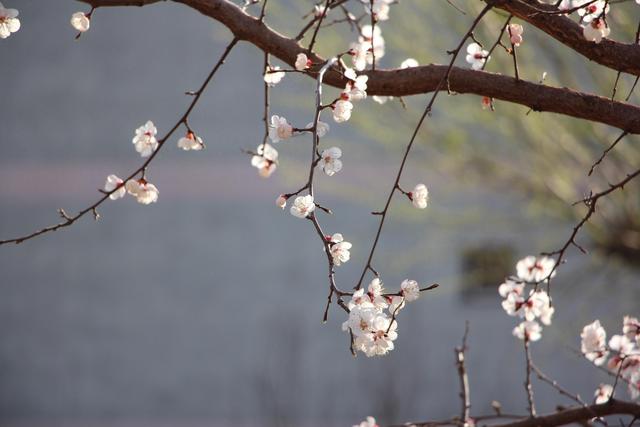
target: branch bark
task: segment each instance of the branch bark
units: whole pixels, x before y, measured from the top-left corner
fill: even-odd
[[[602,417],[612,415],[628,415],[636,417],[640,416],[640,405],[634,403],[614,400],[606,403],[564,410],[550,415],[539,416],[505,424],[501,424],[495,427],[555,427],[583,421],[589,420],[595,416]]]
[[[597,44],[585,39],[582,28],[578,23],[563,15],[547,13],[559,11],[554,5],[543,4],[534,0],[518,0],[499,4],[495,7],[502,9],[535,26],[560,42],[593,61],[615,70],[638,76],[640,72],[640,46],[634,43],[628,44],[606,39]]]
[[[611,400],[602,404],[595,404],[588,406],[572,408],[556,412],[552,414],[525,418],[516,421],[500,424],[492,424],[492,427],[556,427],[588,421],[595,417],[604,417],[614,415],[626,415],[634,417],[640,417],[640,405],[635,403],[615,400]],[[455,420],[431,422],[430,421],[407,423],[394,427],[410,426],[422,427],[443,426],[454,426],[460,424]],[[511,416],[505,416],[497,415],[496,418],[511,418]],[[486,417],[478,417],[475,419],[481,419]]]
[[[613,126],[632,134],[640,134],[640,108],[623,102],[613,101],[605,97],[529,82],[498,74],[453,67],[449,79],[449,89],[458,93],[470,93],[515,103],[529,107],[535,111],[557,113]],[[293,67],[298,53],[309,54],[308,50],[293,39],[280,34],[256,18],[246,13],[239,7],[227,0],[173,0],[195,9],[225,25],[237,38],[251,43],[260,49],[278,58]],[[367,91],[369,95],[404,96],[433,92],[447,71],[447,65],[427,65],[405,69],[365,71],[369,78]],[[165,0],[78,0],[94,7],[129,6],[144,6]],[[347,81],[336,70],[328,70],[324,83],[343,89]],[[621,64],[628,62],[629,58],[638,58],[635,67],[640,75],[640,56],[625,51],[619,53]],[[513,9],[514,14],[524,14],[521,6],[514,6],[517,2],[510,2],[500,7]],[[601,52],[603,46],[610,46],[603,41],[600,45],[590,44],[591,52]],[[568,19],[552,14],[532,19]],[[310,54],[313,63],[325,63],[324,59],[314,54]],[[311,71],[310,76],[316,78],[316,74]]]

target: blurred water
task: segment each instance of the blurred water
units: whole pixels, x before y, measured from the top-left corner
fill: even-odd
[[[371,413],[387,421],[445,418],[457,413],[459,405],[453,351],[462,336],[465,320],[471,321],[468,363],[475,413],[488,413],[491,400],[499,400],[509,412],[525,412],[522,345],[509,334],[515,322],[501,311],[494,289],[461,297],[459,289],[466,283],[458,268],[461,249],[493,242],[509,242],[521,254],[539,249],[540,240],[555,246],[570,226],[520,220],[518,202],[484,190],[448,194],[451,178],[427,174],[436,202],[425,215],[401,208],[393,211],[376,264],[390,289],[408,277],[443,285],[401,313],[397,349],[386,358],[373,360],[349,355],[347,337],[339,329],[345,315],[333,307],[328,325],[320,324],[327,288],[322,251],[307,223],[278,210],[272,203],[278,193],[296,187],[304,175],[295,160],[306,153],[307,141],[293,142],[283,158],[281,176],[265,182],[258,178],[239,148],[253,148],[261,140],[261,57],[253,47],[241,46],[229,59],[190,121],[207,142],[208,150],[195,154],[168,147],[151,169],[150,178],[160,189],[160,203],[144,208],[130,199],[106,204],[98,224],[87,218],[70,228],[18,246],[0,248],[0,424],[8,426],[166,426],[349,425]],[[77,4],[24,1],[6,5],[20,8],[23,29],[0,44],[0,79],[4,83],[0,115],[0,237],[12,236],[55,221],[58,206],[73,212],[99,196],[95,191],[109,172],[123,175],[139,163],[129,142],[135,127],[152,117],[162,132],[172,124],[188,100],[181,93],[196,87],[224,46],[224,34],[216,36],[209,21],[183,7],[168,4],[138,9],[96,11],[92,30],[76,42],[67,21]],[[583,323],[599,315],[615,329],[626,310],[637,310],[638,274],[588,258],[576,258],[555,284],[556,322],[534,348],[535,361],[586,399],[605,377],[571,352]],[[381,203],[399,156],[367,157],[366,141],[349,134],[344,173],[332,180],[320,179],[321,191],[340,194],[325,201],[336,210],[336,217],[323,219],[329,231],[341,231],[354,243],[353,260],[338,272],[345,289],[357,278],[377,221],[367,214]],[[561,399],[536,384],[538,406],[549,411]],[[479,217],[483,227],[468,223],[468,214],[492,206],[492,217]],[[296,123],[308,122],[304,109],[286,114]],[[426,176],[422,170],[408,171],[408,183]],[[337,178],[349,185],[345,192],[334,186]],[[583,284],[603,283],[587,292]],[[308,82],[286,82],[301,89]],[[348,134],[336,128],[336,139]]]

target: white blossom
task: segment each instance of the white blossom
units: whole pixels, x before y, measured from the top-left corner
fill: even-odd
[[[350,257],[350,250],[353,245],[349,242],[344,241],[343,236],[339,233],[335,233],[330,240],[330,253],[334,264],[338,266],[349,261]]]
[[[513,331],[513,335],[522,340],[532,341],[531,342],[539,340],[541,337],[541,333],[542,329],[538,323],[534,321],[522,321],[519,325],[515,327]]]
[[[402,69],[411,68],[419,66],[419,64],[417,60],[413,58],[407,58],[400,64],[400,68]]]
[[[142,126],[136,129],[134,138],[132,140],[136,150],[143,157],[148,157],[156,150],[159,144],[155,136],[157,134],[157,130],[151,119]]]
[[[625,316],[623,320],[623,328],[622,332],[631,340],[638,340],[640,337],[640,322],[637,318],[629,316]],[[640,346],[640,342],[638,345]]]
[[[354,70],[349,67],[344,73],[345,77],[349,79],[343,92],[348,98],[348,100],[353,100],[355,101],[364,99],[368,96],[366,92],[367,86],[368,76],[364,75],[357,76]]]
[[[267,67],[264,74],[264,81],[268,86],[272,87],[278,84],[284,77],[286,73],[282,71],[277,71],[281,68],[277,66],[273,66],[271,67]]]
[[[332,107],[333,111],[333,118],[335,122],[339,123],[343,122],[348,121],[351,116],[351,113],[353,108],[353,104],[349,101],[340,99],[334,103]]]
[[[632,354],[634,351],[635,344],[629,340],[627,336],[623,335],[615,335],[611,337],[609,342],[609,346],[611,350],[617,352],[620,357],[623,358],[627,356]]]
[[[373,64],[373,56],[375,55],[376,61],[383,57],[385,53],[385,42],[379,26],[371,27],[371,25],[366,25],[362,27],[360,35],[356,43],[352,43],[350,51],[352,58],[352,62],[355,69],[361,71],[366,67],[366,64]]]
[[[272,142],[276,143],[287,139],[291,137],[293,133],[293,128],[287,121],[286,117],[281,117],[277,115],[273,115],[271,118],[271,123],[269,127],[269,137]]]
[[[350,311],[353,311],[354,308],[357,307],[364,309],[370,308],[374,308],[372,301],[368,293],[365,293],[365,288],[360,288],[354,292],[350,300],[347,304]]]
[[[158,198],[159,192],[157,188],[153,184],[149,183],[144,179],[140,179],[138,180],[131,180],[127,181],[125,185],[127,192],[135,197],[139,203],[147,205],[156,202]]]
[[[380,312],[385,309],[388,308],[389,304],[387,297],[383,296],[384,291],[384,287],[383,283],[379,277],[375,277],[370,283],[367,288],[368,292],[367,293],[374,307]],[[390,311],[391,314],[394,313]]]
[[[339,158],[342,156],[342,152],[340,148],[336,147],[332,147],[324,150],[321,154],[321,158],[319,163],[326,175],[331,176],[338,172],[342,169],[342,162]]]
[[[410,280],[406,279],[401,284],[401,291],[402,295],[407,302],[411,302],[417,300],[420,296],[420,291],[419,284],[414,280]]]
[[[515,46],[520,46],[523,40],[522,36],[523,30],[523,29],[522,25],[518,24],[509,24],[508,29],[509,34],[510,38],[510,42]]]
[[[609,9],[609,6],[605,0],[598,0],[594,2],[590,0],[573,0],[572,8],[579,7],[586,4],[586,6],[578,9],[578,13],[581,17],[583,23],[589,23],[598,18],[602,15],[608,13]]]
[[[0,2],[0,39],[5,39],[11,35],[19,30],[21,25],[20,21],[17,17],[19,14],[18,9],[6,8]]]
[[[202,138],[196,135],[192,132],[188,131],[186,135],[178,140],[177,146],[181,148],[186,151],[192,150],[197,151],[204,149],[204,144]]]
[[[424,184],[420,183],[415,186],[413,190],[408,194],[412,202],[413,206],[419,209],[425,209],[427,206],[429,193],[427,188]]]
[[[482,49],[480,45],[476,43],[472,43],[467,46],[467,51],[466,62],[470,64],[472,69],[476,70],[480,70],[484,66],[485,62],[490,59],[488,51]]]
[[[586,24],[583,28],[583,33],[584,37],[588,40],[596,43],[596,44],[601,42],[602,38],[606,37],[610,34],[610,30],[606,23],[603,19],[596,19]]]
[[[71,15],[70,23],[74,29],[82,33],[88,31],[90,27],[90,19],[88,15],[82,12],[76,12]]]
[[[281,194],[282,195],[279,195],[275,202],[276,206],[284,210],[285,207],[288,199],[285,195]]]
[[[502,303],[502,307],[509,315],[513,316],[517,315],[523,318],[527,321],[532,321],[539,318],[542,323],[546,325],[551,324],[551,319],[555,310],[550,304],[550,299],[545,291],[540,290],[536,291],[532,290],[526,299],[520,294],[516,292],[508,292],[506,298]]]
[[[318,120],[316,130],[317,136],[321,138],[325,136],[328,132],[330,128],[329,124]],[[311,129],[315,123],[311,122],[306,125],[306,129]]]
[[[104,192],[113,192],[108,196],[112,200],[116,200],[121,198],[125,196],[126,192],[123,180],[117,176],[112,174],[107,177],[104,187]]]
[[[360,36],[358,42],[362,44],[368,45],[369,54],[367,56],[367,63],[372,64],[373,60],[372,49],[377,61],[385,55],[385,43],[380,26],[374,26],[372,31],[372,25],[364,25],[361,30]]]
[[[537,258],[534,256],[528,256],[518,261],[516,265],[517,276],[524,281],[532,283],[537,283],[547,279],[551,272],[553,271],[551,278],[555,276],[554,266],[555,268],[555,260],[549,257],[545,256]]]
[[[311,60],[307,57],[307,55],[303,53],[299,53],[296,58],[295,65],[295,69],[299,71],[302,71],[308,69],[312,64]]]
[[[635,343],[629,341],[627,337],[623,335],[614,335],[609,342],[610,350],[615,353],[608,361],[607,366],[611,371],[616,372],[620,369],[622,377],[627,377],[635,369],[633,369],[640,361],[640,354],[635,348]]]
[[[397,337],[397,322],[384,314],[379,313],[375,316],[370,326],[370,330],[357,337],[354,344],[356,348],[365,353],[366,357],[381,356],[394,349],[394,342]]]
[[[277,150],[268,144],[260,144],[257,148],[256,155],[252,155],[251,162],[252,166],[258,169],[260,176],[264,178],[268,178],[276,170],[277,166],[278,154]]]
[[[371,3],[371,0],[361,0],[362,3],[367,14],[373,13],[376,21],[384,21],[389,19],[389,15],[390,5],[394,0],[374,0]]]
[[[378,427],[378,426],[374,417],[368,416],[366,419],[359,424],[352,426],[355,427]]]
[[[606,348],[606,332],[600,324],[599,320],[595,320],[594,322],[585,326],[581,334],[581,350],[587,359],[591,361],[597,366],[602,365],[608,356],[608,352]]]
[[[502,302],[502,306],[506,313],[511,316],[515,316],[523,311],[520,310],[525,301],[522,295],[514,293],[509,293],[506,298]]]
[[[367,57],[369,54],[370,44],[366,43],[352,43],[351,46],[350,52],[353,66],[356,70],[361,71],[365,69],[367,64]]]
[[[309,195],[304,196],[299,196],[294,200],[293,204],[290,209],[290,213],[294,216],[300,218],[305,218],[315,210],[315,204],[313,196]]]
[[[600,404],[605,403],[609,400],[611,396],[613,391],[613,387],[608,384],[601,384],[596,390],[594,394],[595,400],[595,404]]]
[[[506,298],[510,293],[514,293],[517,295],[522,295],[524,291],[525,285],[522,283],[509,279],[508,279],[498,287],[498,291],[501,297]]]

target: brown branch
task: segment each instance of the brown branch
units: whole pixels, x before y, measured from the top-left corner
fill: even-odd
[[[449,74],[448,83],[451,90],[457,93],[470,93],[524,105],[538,111],[552,112],[610,125],[633,134],[640,133],[640,107],[621,102],[612,101],[608,98],[574,91],[567,88],[557,88],[497,74],[456,67],[452,67]],[[293,39],[283,36],[227,0],[179,0],[179,1],[222,23],[240,39],[251,43],[293,67],[298,53],[309,54],[306,49]],[[405,69],[365,71],[369,77],[367,91],[368,95],[393,96],[398,97],[433,92],[447,72],[448,65],[428,65]],[[630,62],[635,67],[621,67],[626,72],[640,75],[640,54],[632,54],[640,51],[638,46],[621,53],[610,45],[616,44],[605,40],[598,45],[585,41],[593,49],[602,50],[604,45],[612,49],[612,55],[623,64]],[[155,3],[161,0],[80,0],[94,7],[113,6],[139,6]],[[327,73],[324,83],[343,89],[347,80],[336,70]],[[529,6],[518,6],[513,2],[504,5],[500,2],[501,7],[514,9],[513,14],[523,13],[521,9]],[[534,19],[551,19],[554,24],[559,19],[568,19],[558,16],[541,15]],[[315,63],[325,63],[324,59],[312,53],[309,58]],[[316,72],[309,72],[309,76],[316,78]]]
[[[640,405],[634,403],[615,400],[609,402],[585,407],[572,408],[549,415],[535,417],[506,424],[501,424],[495,427],[555,427],[587,420],[589,420],[595,416],[602,417],[612,415],[623,415],[640,416]]]
[[[594,416],[601,417],[613,415],[628,415],[636,418],[640,417],[640,405],[635,403],[616,400],[612,400],[606,403],[589,405],[591,406],[570,408],[559,411],[552,414],[526,418],[511,422],[502,424],[493,424],[492,427],[557,427],[574,423],[579,423],[591,420]],[[455,420],[448,420],[444,421],[435,421],[413,422],[396,426],[394,427],[410,426],[423,427],[441,425],[449,425],[454,426],[460,424]],[[514,418],[518,416],[497,415],[489,417],[473,417],[476,421],[482,419],[488,419]]]
[[[450,52],[452,57],[448,66],[438,83],[417,124],[406,147],[392,188],[387,197],[384,208],[379,214],[380,220],[365,266],[357,283],[354,289],[360,289],[367,271],[374,271],[372,263],[373,259],[389,210],[394,194],[398,191],[407,194],[400,187],[400,181],[409,154],[417,136],[425,120],[430,113],[440,91],[447,85],[447,90],[449,87],[449,80],[454,63],[460,51],[466,42],[471,36],[474,30],[483,17],[493,8],[493,2],[488,2],[487,4],[475,18],[467,32],[463,36],[455,49]]]
[[[638,76],[640,72],[640,47],[636,44],[626,44],[607,39],[604,39],[598,44],[585,39],[582,28],[578,23],[565,16],[551,13],[540,13],[540,11],[553,12],[558,10],[555,6],[542,4],[535,0],[517,0],[502,3],[496,6],[512,14],[536,27],[570,48],[581,54],[590,60],[615,70]]]

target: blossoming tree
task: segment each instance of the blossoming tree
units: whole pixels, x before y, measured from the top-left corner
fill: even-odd
[[[634,44],[612,40],[608,16],[616,13],[617,0],[483,0],[481,10],[475,15],[465,12],[469,2],[446,0],[468,24],[451,50],[448,65],[421,65],[410,57],[395,69],[380,69],[385,52],[384,29],[395,8],[403,7],[397,0],[324,0],[313,7],[296,35],[283,35],[265,23],[272,0],[247,0],[241,5],[228,0],[175,0],[226,26],[234,35],[197,91],[187,93],[192,97],[184,113],[173,123],[160,125],[169,130],[159,136],[157,125],[150,119],[135,130],[131,142],[143,160],[139,167],[121,176],[108,175],[97,200],[73,215],[59,209],[63,221],[22,236],[0,240],[0,244],[21,243],[69,226],[87,215],[97,218],[100,205],[129,195],[145,206],[159,201],[159,190],[150,180],[151,163],[167,144],[175,144],[184,151],[204,150],[206,135],[200,135],[189,123],[190,114],[231,51],[240,41],[253,44],[263,51],[264,111],[264,137],[249,154],[250,164],[265,179],[277,172],[279,153],[275,146],[286,148],[289,139],[306,136],[309,141],[308,177],[297,189],[282,192],[275,200],[276,206],[305,221],[322,245],[328,274],[327,291],[323,320],[327,320],[331,306],[335,304],[346,314],[342,326],[351,352],[369,357],[383,356],[393,350],[398,340],[398,319],[407,304],[418,300],[426,292],[438,288],[438,284],[424,284],[407,277],[396,286],[384,286],[384,272],[376,270],[375,256],[387,217],[396,198],[422,211],[430,205],[428,186],[422,183],[406,183],[402,176],[418,134],[426,124],[440,94],[474,94],[482,96],[481,108],[493,109],[495,99],[606,125],[622,132],[600,156],[584,168],[591,174],[624,137],[640,133],[640,108],[624,101],[564,88],[524,80],[519,73],[518,49],[526,49],[527,31],[541,31],[587,59],[617,72],[640,78],[640,24]],[[582,399],[546,375],[532,360],[530,346],[543,338],[543,327],[551,326],[555,310],[551,295],[552,283],[572,247],[585,252],[578,242],[579,233],[610,194],[620,192],[640,174],[640,169],[626,171],[624,178],[600,190],[593,190],[580,201],[587,210],[557,250],[520,259],[513,275],[497,286],[505,313],[517,319],[512,335],[522,342],[526,366],[524,386],[528,414],[506,416],[496,404],[494,414],[472,414],[465,358],[467,333],[454,354],[460,382],[461,412],[450,420],[413,422],[409,425],[459,425],[465,427],[479,423],[509,427],[559,426],[574,423],[607,425],[609,416],[618,416],[625,427],[631,427],[640,416],[640,405],[635,402],[640,396],[640,321],[632,314],[620,313],[623,320],[620,332],[609,337],[597,318],[575,334],[580,336],[583,356],[611,376],[611,384],[600,384],[591,400]],[[410,135],[381,210],[371,213],[379,219],[362,273],[355,284],[340,284],[336,274],[340,266],[350,261],[351,242],[345,230],[324,231],[322,215],[339,214],[339,208],[325,206],[313,183],[317,172],[339,180],[343,167],[342,148],[323,143],[332,126],[345,126],[361,102],[385,103],[394,98],[427,93],[425,108]],[[286,76],[315,79],[315,90],[308,94],[315,107],[307,125],[299,125],[271,111],[269,95]],[[91,28],[97,10],[104,7],[144,6],[160,0],[82,0],[91,10],[74,13],[69,20],[79,37]],[[577,404],[548,415],[538,415],[531,383],[534,376]],[[348,25],[358,33],[328,58],[319,57],[314,48],[320,37],[335,25]],[[488,14],[496,9],[506,13],[507,19],[495,34],[494,42],[485,46],[474,34]],[[0,39],[14,38],[20,27],[19,11],[0,4]],[[498,53],[509,56],[513,65],[502,74],[484,71],[489,60]],[[339,95],[331,100],[322,95],[324,86],[339,88]],[[376,419],[369,417],[359,426],[374,427]],[[282,65],[272,64],[276,58]]]

